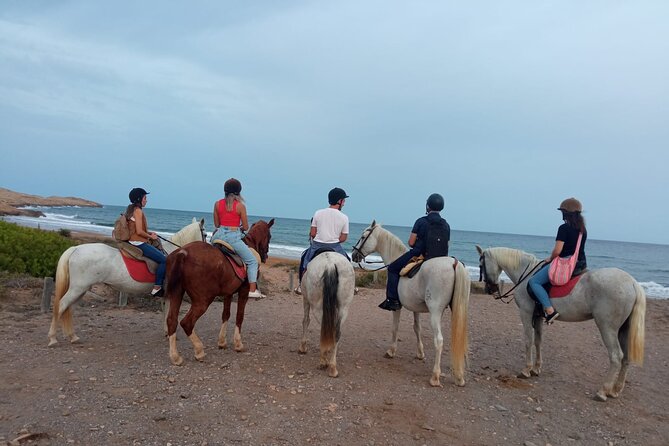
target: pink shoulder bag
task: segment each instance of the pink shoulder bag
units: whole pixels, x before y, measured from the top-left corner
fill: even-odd
[[[548,274],[551,284],[555,286],[561,286],[566,284],[571,278],[578,258],[582,235],[582,233],[579,233],[575,251],[572,256],[562,258],[558,256],[551,261]]]

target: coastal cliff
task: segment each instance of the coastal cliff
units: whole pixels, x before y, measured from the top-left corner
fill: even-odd
[[[18,209],[25,206],[46,206],[50,207],[63,206],[101,207],[102,205],[92,201],[74,197],[59,197],[55,196],[45,197],[15,192],[4,188],[0,188],[0,215],[11,215],[18,216],[20,215],[34,217],[44,216],[41,212],[32,210]]]

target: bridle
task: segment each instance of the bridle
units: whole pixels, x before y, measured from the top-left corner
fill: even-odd
[[[488,294],[493,295],[494,299],[499,300],[507,304],[511,302],[515,297],[512,293],[525,279],[533,275],[539,267],[543,266],[546,262],[542,261],[530,269],[530,262],[526,267],[513,287],[503,294],[500,293],[498,284],[489,279],[486,268],[485,259],[485,253],[482,253],[479,259],[480,263],[480,270],[479,281],[485,281],[485,292]]]
[[[363,259],[363,262],[366,256],[362,250],[365,244],[369,239],[372,233],[376,228],[378,226],[373,226],[366,235],[363,239],[354,245],[352,249],[353,253],[358,252]],[[358,262],[359,267],[364,270],[372,272],[381,270],[385,269],[389,265],[385,265],[379,268],[373,269],[366,269]],[[364,262],[369,264],[378,263],[383,263],[383,261],[375,261],[371,262]],[[358,243],[361,245],[358,248]]]

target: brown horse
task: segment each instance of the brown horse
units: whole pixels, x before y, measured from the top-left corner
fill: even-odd
[[[218,341],[219,348],[227,348],[226,335],[227,323],[230,317],[233,294],[238,293],[235,334],[233,339],[235,352],[245,351],[241,338],[241,328],[249,292],[248,280],[243,281],[238,278],[229,262],[220,250],[204,242],[194,242],[186,245],[170,254],[167,259],[166,274],[168,278],[166,297],[169,303],[169,309],[167,317],[167,329],[169,341],[169,353],[171,362],[176,365],[182,365],[183,359],[177,351],[176,340],[176,331],[179,312],[184,292],[188,292],[191,302],[191,308],[179,323],[193,344],[196,359],[202,361],[205,356],[203,344],[194,331],[194,327],[197,321],[205,312],[217,296],[224,296],[224,309],[222,315],[222,324]],[[261,220],[253,224],[244,239],[246,244],[257,251],[263,264],[266,260],[271,236],[270,229],[274,222],[274,218],[267,222]]]

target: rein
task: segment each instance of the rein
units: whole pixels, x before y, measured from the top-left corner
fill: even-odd
[[[175,243],[170,240],[163,237],[157,234],[156,234],[158,238],[171,244],[179,248],[181,248],[181,246]]]
[[[503,294],[499,293],[499,289],[497,289],[497,296],[492,293],[495,300],[500,300],[508,305],[515,297],[512,293],[523,281],[534,274],[538,267],[545,265],[546,261],[541,261],[528,271],[530,264],[528,264],[513,287]],[[497,285],[488,279],[485,264],[485,256],[483,253],[480,258],[481,265],[479,281],[485,281],[487,289],[492,285]]]

